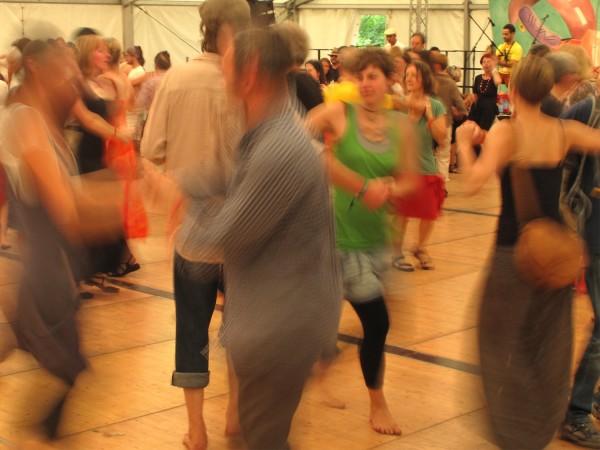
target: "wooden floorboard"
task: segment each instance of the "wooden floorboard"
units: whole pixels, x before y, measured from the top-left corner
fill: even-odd
[[[330,390],[348,404],[345,410],[325,408],[312,381],[308,384],[289,438],[293,449],[386,449],[494,449],[485,418],[485,404],[478,374],[477,321],[481,288],[494,238],[500,201],[496,181],[486,186],[479,197],[465,198],[461,175],[452,175],[445,210],[434,229],[429,249],[437,268],[431,272],[418,269],[414,273],[387,272],[385,281],[391,326],[387,342],[385,390],[391,410],[403,430],[402,437],[378,435],[368,424],[368,399],[360,371],[356,344],[361,338],[361,326],[352,308],[345,304],[340,326],[339,354],[330,371]],[[171,273],[172,245],[165,237],[166,217],[152,212],[150,216],[151,236],[131,244],[143,268],[119,281],[120,293],[108,295],[90,287],[96,298],[84,302],[79,317],[83,350],[89,361],[89,368],[79,379],[68,400],[65,418],[56,448],[73,450],[109,450],[113,449],[182,450],[181,439],[186,428],[186,411],[181,390],[169,386],[174,362],[175,322]],[[7,448],[24,437],[30,425],[63,389],[28,354],[17,350],[0,365],[0,448]],[[229,397],[224,350],[218,344],[217,335],[221,321],[221,311],[216,311],[211,327],[211,382],[206,392],[205,413],[211,449],[240,449],[240,442],[224,437],[224,417]],[[11,307],[15,304],[21,270],[14,231],[9,234],[14,249],[0,253],[0,340],[10,334]],[[574,368],[591,332],[593,314],[587,296],[581,295],[574,301],[575,347]],[[411,222],[406,239],[406,253],[411,261],[410,250],[416,239],[416,223]],[[555,449],[576,448],[556,439],[549,448]]]

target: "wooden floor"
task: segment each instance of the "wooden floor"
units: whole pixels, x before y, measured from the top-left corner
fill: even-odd
[[[461,175],[453,175],[448,187],[450,193],[444,214],[437,223],[429,250],[436,264],[435,271],[417,270],[413,273],[390,273],[387,282],[391,327],[389,334],[385,388],[389,404],[404,433],[401,437],[382,436],[371,430],[368,421],[368,397],[361,377],[355,340],[361,333],[360,323],[346,304],[341,325],[339,346],[342,352],[332,368],[331,387],[333,392],[348,404],[345,410],[329,409],[321,405],[314,386],[309,384],[296,417],[290,439],[294,449],[494,449],[485,426],[485,404],[477,371],[478,359],[476,342],[479,289],[492,245],[499,206],[498,186],[493,182],[476,198],[462,196]],[[80,379],[69,400],[58,448],[75,450],[116,449],[182,449],[181,439],[186,429],[186,412],[181,391],[169,385],[174,361],[174,333],[175,327],[169,247],[165,238],[165,217],[151,213],[152,236],[133,245],[142,269],[123,280],[128,283],[117,296],[95,292],[95,299],[85,302],[80,314],[83,346],[91,367]],[[23,437],[28,424],[35,420],[35,414],[60,388],[28,355],[18,350],[0,365],[0,448],[9,447]],[[207,389],[205,411],[211,450],[236,448],[236,443],[224,438],[224,414],[228,399],[224,352],[215,341],[222,313],[216,312],[211,327],[211,383]],[[0,254],[0,302],[13,302],[21,269],[17,254],[11,250]],[[591,330],[592,312],[586,295],[576,298],[576,355],[580,355]],[[0,314],[0,337],[9,332],[6,318]],[[577,448],[556,439],[549,448]],[[409,228],[408,243],[414,242],[414,228]]]

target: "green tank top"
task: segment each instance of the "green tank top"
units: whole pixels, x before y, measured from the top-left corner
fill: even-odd
[[[387,139],[380,143],[375,143],[367,140],[362,134],[358,126],[355,107],[347,104],[347,121],[346,130],[342,138],[338,141],[334,152],[336,159],[350,169],[364,177],[371,179],[395,175],[399,162],[398,148],[400,140],[399,132],[397,127],[391,126]],[[379,249],[387,245],[386,213],[384,208],[374,211],[369,209],[359,200],[353,201],[355,194],[344,190],[338,187],[334,187],[334,207],[336,219],[337,242],[339,250],[346,251],[365,251]],[[391,124],[397,121],[397,112],[387,112]]]

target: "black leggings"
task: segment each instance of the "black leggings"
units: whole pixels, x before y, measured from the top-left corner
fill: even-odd
[[[360,361],[362,370],[366,385],[370,389],[377,389],[381,388],[383,383],[384,361],[384,350],[386,337],[389,327],[389,318],[386,306],[382,296],[370,302],[359,304],[352,303],[352,306],[356,312],[362,324],[364,337],[360,345]]]

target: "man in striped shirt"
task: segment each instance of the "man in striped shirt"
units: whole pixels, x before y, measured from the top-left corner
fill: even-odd
[[[223,59],[223,71],[228,91],[244,103],[247,130],[239,145],[237,167],[223,207],[212,224],[202,234],[188,235],[186,247],[211,245],[214,252],[223,254],[227,294],[221,338],[229,353],[239,380],[239,420],[249,449],[286,449],[291,422],[314,363],[335,344],[342,297],[340,275],[336,256],[332,214],[328,188],[320,162],[305,131],[298,122],[290,102],[286,77],[292,65],[292,56],[284,38],[277,29],[251,30],[237,35]]]

